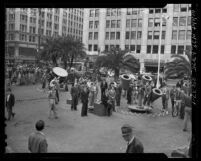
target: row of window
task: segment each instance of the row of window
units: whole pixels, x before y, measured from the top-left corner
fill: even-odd
[[[172,40],[190,40],[191,39],[192,31],[190,30],[184,31],[186,30],[182,30],[176,31],[178,30],[173,30],[172,33]]]
[[[107,8],[106,12],[106,16],[120,16],[121,14],[121,9],[119,8]]]
[[[89,32],[89,36],[88,39],[91,40],[92,40],[92,37],[94,40],[98,40],[98,32],[94,32],[94,38],[93,36],[93,32]]]
[[[113,20],[109,21],[111,20],[106,20],[106,28],[120,28],[121,20]]]
[[[99,21],[89,21],[89,28],[98,28],[99,24]]]
[[[179,26],[177,25],[182,26],[191,26],[191,16],[187,16],[189,17],[173,17],[173,26]]]
[[[89,17],[95,17],[93,16],[98,17],[99,15],[99,9],[90,9],[89,13]]]
[[[154,8],[156,9],[150,8],[149,10],[149,14],[153,14],[156,13],[154,14],[163,13],[167,13],[167,8]]]
[[[160,32],[158,31],[148,31],[147,39],[152,40],[152,39],[156,40],[160,38]],[[166,31],[162,31],[162,35],[161,39],[165,39]]]
[[[141,9],[133,8],[127,8],[127,15],[139,15],[143,12],[142,11]]]
[[[137,19],[139,20],[135,19],[127,19],[126,22],[126,28],[134,27],[138,27],[136,26],[141,27],[142,27],[142,19]]]
[[[180,45],[176,46],[177,45],[172,45],[171,48],[171,54],[183,54],[187,52],[191,51],[191,46],[190,45],[186,45],[186,49],[184,45]]]
[[[184,12],[191,11],[191,4],[174,4],[174,8],[173,11],[176,12]]]
[[[116,32],[116,34],[115,36],[115,32],[106,32],[105,39],[106,40],[116,40],[114,39],[119,40],[120,40],[120,32]]]
[[[141,39],[142,35],[142,31],[126,31],[125,38],[127,40],[132,39],[136,39],[136,33],[137,35],[137,39]]]

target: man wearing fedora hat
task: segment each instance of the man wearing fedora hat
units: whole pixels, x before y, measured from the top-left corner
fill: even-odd
[[[13,93],[12,95],[12,92],[10,88],[7,89],[6,105],[6,106],[8,114],[8,122],[11,118],[11,115],[13,119],[15,114],[16,113],[13,113],[12,109],[15,103],[15,97]]]
[[[144,151],[143,145],[140,140],[135,137],[133,133],[133,128],[128,124],[126,124],[121,127],[122,135],[122,136],[126,142],[128,142],[127,146],[126,153],[143,153]]]

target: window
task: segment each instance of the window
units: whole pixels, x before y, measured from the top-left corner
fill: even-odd
[[[133,8],[132,11],[132,15],[137,15],[137,9]]]
[[[186,39],[189,40],[191,39],[192,31],[191,30],[187,30],[186,33]]]
[[[111,28],[115,28],[115,20],[112,20],[111,23]]]
[[[94,10],[92,9],[91,8],[89,17],[93,17],[94,15]]]
[[[180,9],[181,12],[187,12],[187,4],[181,4]]]
[[[160,19],[159,18],[155,18],[154,25],[155,27],[160,26]]]
[[[167,22],[166,18],[163,17],[162,20],[162,26],[166,26],[166,20]]]
[[[130,39],[129,36],[130,38],[130,34],[127,30],[126,35],[126,39]]]
[[[137,25],[137,20],[136,19],[132,19],[131,22],[131,27],[136,27]]]
[[[180,17],[179,24],[179,26],[186,26],[186,17]]]
[[[185,30],[181,30],[179,31],[179,35],[178,39],[181,40],[185,40]]]
[[[108,45],[105,45],[105,51],[108,51],[109,47]]]
[[[121,9],[117,9],[117,16],[120,16],[121,14]]]
[[[92,34],[94,33],[90,32],[89,33],[89,40],[92,40]]]
[[[153,14],[154,12],[154,10],[153,9],[149,9],[149,14]]]
[[[9,14],[9,21],[15,20],[15,14]]]
[[[14,40],[15,38],[14,39],[14,34],[9,34],[9,40]]]
[[[98,40],[98,32],[94,32],[94,40]]]
[[[95,21],[94,28],[98,28],[99,24],[99,21]]]
[[[137,39],[141,39],[142,33],[143,32],[139,31],[137,33]]]
[[[106,14],[108,16],[110,16],[110,9],[107,9]]]
[[[176,54],[176,45],[172,45],[171,48],[171,54]]]
[[[161,9],[155,9],[155,13],[161,13]]]
[[[177,40],[177,30],[173,30],[172,33],[172,40]]]
[[[148,31],[148,39],[152,39],[152,31]]]
[[[88,45],[88,50],[91,51],[92,51],[92,45]]]
[[[99,15],[99,9],[95,9],[95,17],[98,17]]]
[[[109,40],[109,32],[106,32],[105,39],[108,40]]]
[[[174,12],[179,12],[179,6],[180,8],[179,4],[174,4]]]
[[[151,45],[147,45],[147,54],[150,54],[151,52]]]
[[[135,45],[131,45],[130,48],[131,51],[135,51]]]
[[[154,31],[154,39],[159,39],[159,31]]]
[[[138,27],[142,27],[142,19],[138,19]]]
[[[158,45],[153,45],[153,49],[152,52],[153,54],[157,54],[158,52]]]
[[[178,17],[173,17],[173,26],[178,26]]]
[[[186,52],[188,53],[192,51],[190,50],[192,50],[190,45],[186,45]]]
[[[153,18],[149,18],[148,23],[148,27],[153,27]]]
[[[115,32],[111,32],[110,35],[110,40],[114,40],[115,38]]]
[[[127,15],[131,15],[132,13],[132,8],[127,8]]]
[[[188,11],[191,11],[191,4],[189,4],[188,7]]]
[[[15,24],[13,23],[11,24],[9,24],[9,30],[11,31],[15,29]]]
[[[130,26],[130,19],[127,19],[126,22],[126,28],[129,28]]]
[[[114,49],[115,46],[114,45],[110,45],[110,50]]]
[[[110,28],[110,20],[106,20],[106,28]]]
[[[120,32],[116,32],[116,39],[119,40],[120,38]]]
[[[166,39],[165,38],[166,31],[162,31],[162,39]]]
[[[164,45],[161,45],[161,54],[164,54],[164,49],[165,49]]]
[[[137,52],[135,53],[140,53],[141,51],[141,45],[137,45]]]
[[[188,16],[187,25],[190,26],[191,26],[191,16]]]
[[[178,52],[176,53],[180,54],[183,54],[184,52],[184,46],[180,46],[179,44],[178,48]]]
[[[163,13],[167,13],[167,8],[163,8],[162,11]]]
[[[116,16],[116,9],[114,7],[111,11],[111,16]]]
[[[98,45],[94,45],[94,51],[98,51]]]
[[[131,31],[131,39],[136,39],[136,31]]]
[[[129,49],[129,45],[125,45],[125,50],[128,51]]]
[[[121,20],[117,20],[117,28],[121,28],[120,27]]]

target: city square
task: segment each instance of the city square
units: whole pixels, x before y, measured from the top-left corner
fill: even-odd
[[[6,44],[5,85],[5,134],[7,135],[5,153],[164,153],[167,157],[192,158],[192,77],[191,63],[192,58],[191,35],[191,4],[168,4],[160,8],[6,8]]]

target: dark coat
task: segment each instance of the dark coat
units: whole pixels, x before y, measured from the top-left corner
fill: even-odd
[[[29,137],[28,142],[28,148],[30,152],[35,153],[47,153],[47,148],[48,146],[45,136],[39,132],[34,132],[36,133],[32,133]]]
[[[89,94],[89,90],[87,90],[87,92],[82,91],[81,94],[81,99],[82,103],[88,103]]]
[[[102,81],[100,87],[102,88],[100,89],[104,91],[105,90],[108,88],[107,82],[104,83],[104,85]]]
[[[11,92],[9,100],[7,102],[7,96],[6,99],[6,107],[13,107],[15,103],[15,98],[13,94]]]
[[[143,144],[138,140],[140,139],[134,138],[132,142],[128,145],[126,152],[127,153],[143,153],[144,151]]]

